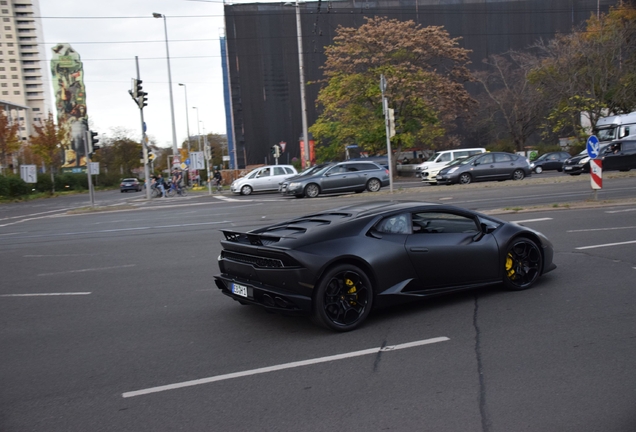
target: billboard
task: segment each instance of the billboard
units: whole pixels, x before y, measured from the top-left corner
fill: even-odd
[[[64,153],[62,168],[66,171],[73,171],[86,167],[86,158],[84,142],[88,128],[88,121],[86,105],[86,96],[83,73],[83,66],[79,54],[67,43],[55,45],[52,49],[51,70],[57,115],[58,125],[66,129],[66,138],[62,143]]]

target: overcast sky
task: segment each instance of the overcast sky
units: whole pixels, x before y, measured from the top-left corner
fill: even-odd
[[[47,70],[46,76],[50,82],[51,47],[59,43],[69,43],[80,55],[83,63],[87,98],[87,109],[92,129],[102,134],[109,134],[112,128],[122,127],[131,131],[134,139],[141,137],[139,111],[128,93],[132,78],[136,76],[134,58],[138,56],[144,91],[148,91],[148,105],[144,110],[147,133],[161,147],[172,147],[172,133],[164,25],[163,19],[152,18],[152,12],[166,14],[168,35],[177,141],[178,145],[187,138],[185,91],[178,83],[186,83],[190,134],[197,135],[197,111],[191,107],[198,107],[200,132],[226,134],[219,36],[224,35],[223,5],[221,1],[157,0],[108,0],[104,1],[50,0],[39,0],[44,33]]]

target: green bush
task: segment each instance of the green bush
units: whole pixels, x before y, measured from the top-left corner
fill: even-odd
[[[63,173],[55,176],[55,188],[56,192],[66,191],[71,190],[80,191],[88,189],[88,182],[86,174],[78,173]]]
[[[14,198],[29,194],[31,190],[30,185],[24,182],[19,176],[13,175],[9,175],[7,176],[0,176],[0,196],[3,197]]]

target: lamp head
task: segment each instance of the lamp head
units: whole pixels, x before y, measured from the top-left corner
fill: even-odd
[[[153,11],[153,14],[152,14],[154,18],[162,18],[163,16],[163,15],[159,13],[154,13]]]

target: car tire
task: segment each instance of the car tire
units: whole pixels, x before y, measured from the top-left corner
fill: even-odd
[[[369,179],[367,183],[366,188],[369,192],[376,192],[380,190],[381,188],[381,183],[378,179],[374,178],[370,179]]]
[[[458,181],[459,184],[470,184],[472,181],[472,176],[468,173],[462,173],[459,178]]]
[[[536,174],[541,174],[543,172],[543,168],[541,166],[537,166],[534,171],[535,171]]]
[[[523,170],[519,169],[516,169],[512,174],[512,179],[516,181],[518,180],[522,180],[525,178],[525,174]]]
[[[250,195],[253,191],[252,187],[248,185],[245,185],[241,187],[240,191],[240,195]]]
[[[524,237],[519,237],[512,240],[506,251],[503,267],[503,282],[505,287],[510,290],[523,290],[531,287],[536,281],[542,273],[543,259],[540,249],[534,240]]]
[[[304,191],[304,195],[309,198],[313,198],[317,197],[320,193],[320,189],[318,185],[314,183],[311,183],[306,186]]]
[[[369,279],[364,272],[356,266],[348,264],[342,264],[331,268],[323,275],[318,283],[313,300],[313,307],[312,320],[317,324],[329,329],[342,332],[354,330],[360,326],[369,314],[373,304],[373,290]]]

